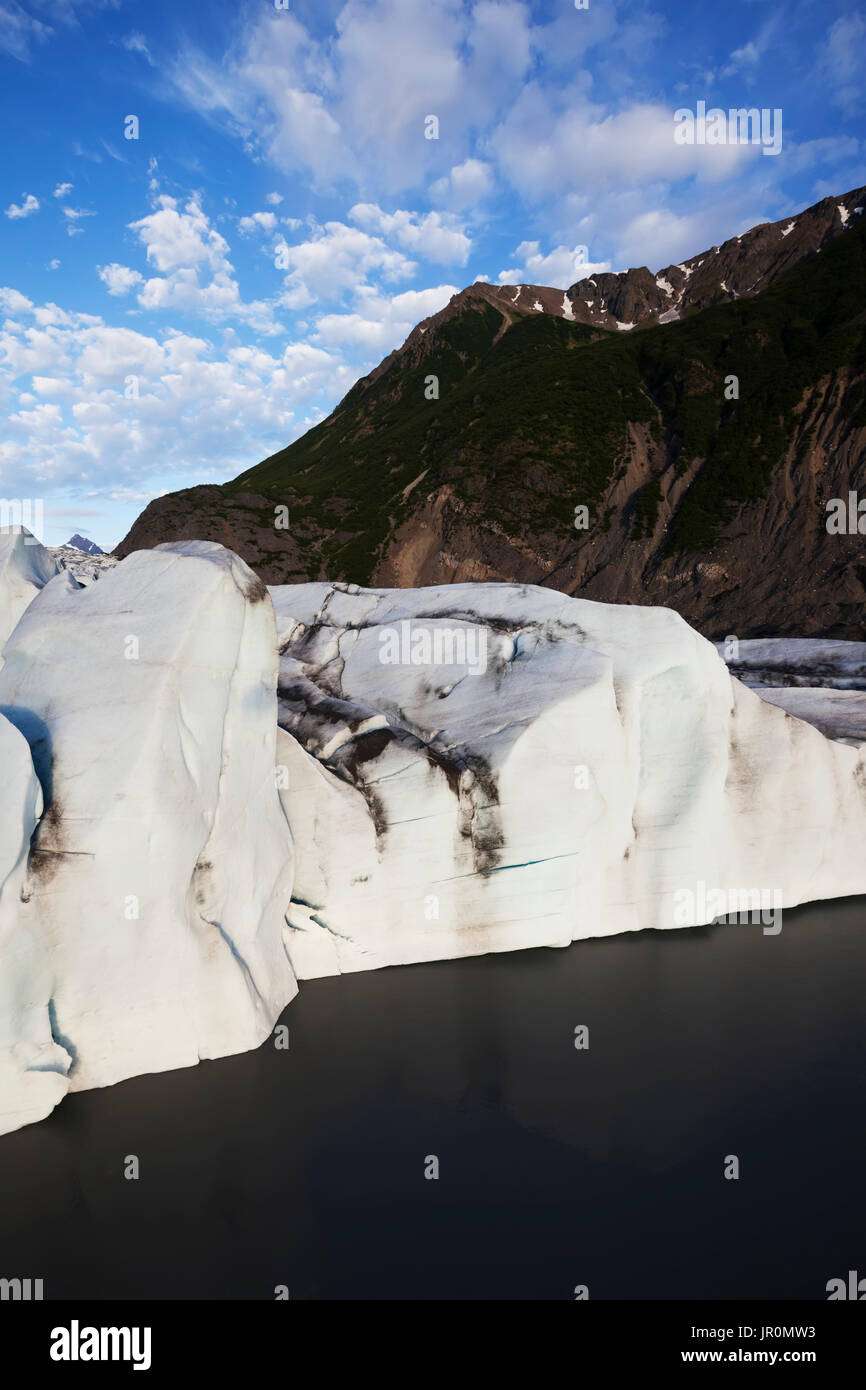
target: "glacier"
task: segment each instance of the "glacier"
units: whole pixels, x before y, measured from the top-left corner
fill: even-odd
[[[56,574],[58,567],[50,553],[25,527],[7,527],[0,529],[0,649],[12,631],[20,617],[36,595]]]
[[[714,647],[670,609],[599,604],[531,586],[474,584],[391,591],[325,583],[272,588],[281,656],[277,706],[288,787],[281,791],[297,849],[289,950],[299,977],[545,945],[646,928],[664,929],[713,921],[718,895],[757,893],[784,906],[865,891],[866,879],[860,848],[866,823],[866,773],[860,748],[845,746],[768,703],[732,676]],[[439,646],[459,656],[461,629],[465,662],[433,665],[385,661],[395,644],[406,651],[405,624],[411,628],[407,645],[434,650],[437,631],[450,634]],[[478,672],[471,629],[486,634],[487,670]]]
[[[275,781],[275,691],[277,663],[273,609],[264,587],[238,558],[218,545],[189,543],[136,553],[100,581],[82,587],[65,571],[38,591],[6,642],[0,679],[3,749],[15,772],[4,791],[0,1045],[0,1130],[47,1114],[62,1094],[256,1047],[298,988],[282,934],[292,883],[292,841]]]
[[[664,930],[711,921],[732,894],[793,905],[866,891],[866,744],[827,737],[736,679],[715,647],[670,609],[600,604],[522,584],[468,584],[418,590],[379,590],[339,582],[266,587],[236,555],[213,542],[180,542],[138,552],[81,579],[15,536],[1,553],[0,620],[8,634],[0,674],[0,746],[6,771],[0,831],[0,1133],[45,1117],[67,1093],[250,1049],[264,1041],[302,980],[387,966],[543,946],[646,928]],[[752,652],[759,678],[773,658],[764,648]]]

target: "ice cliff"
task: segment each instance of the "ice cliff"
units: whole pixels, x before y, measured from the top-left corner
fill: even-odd
[[[38,591],[5,646],[0,682],[0,738],[6,771],[0,851],[0,1131],[46,1115],[65,1093],[253,1048],[263,1040],[297,987],[282,935],[292,880],[291,837],[275,783],[275,690],[277,667],[273,608],[264,587],[237,557],[217,545],[189,543],[135,554],[101,581],[82,588],[65,572]]]
[[[670,610],[593,603],[530,586],[492,584],[391,591],[328,583],[266,589],[240,559],[215,543],[185,542],[134,553],[84,586],[17,540],[10,542],[0,590],[0,622],[9,631],[0,672],[0,747],[5,775],[0,830],[0,1132],[45,1117],[65,1093],[253,1048],[266,1037],[302,978],[542,945],[630,930],[690,926],[720,915],[713,893],[777,895],[782,906],[865,891],[866,782],[862,749],[831,741],[734,680],[715,648]]]
[[[714,919],[712,893],[759,893],[786,906],[865,890],[866,777],[861,755],[768,704],[730,675],[715,649],[671,610],[591,603],[532,586],[490,584],[393,591],[316,584],[273,588],[281,655],[278,707],[288,788],[281,792],[297,845],[289,948],[299,977],[550,944],[644,928],[671,928]]]

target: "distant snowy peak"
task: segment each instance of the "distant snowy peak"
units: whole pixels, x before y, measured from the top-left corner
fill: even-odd
[[[83,552],[90,555],[102,555],[106,553],[92,541],[83,537],[76,532],[65,545],[64,549],[72,548]]]

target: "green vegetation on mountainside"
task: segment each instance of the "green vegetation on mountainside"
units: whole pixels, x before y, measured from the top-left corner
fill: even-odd
[[[516,317],[504,334],[502,312],[480,300],[433,330],[426,355],[394,355],[382,371],[357,383],[330,418],[223,489],[227,495],[255,491],[279,503],[289,489],[303,500],[291,506],[293,530],[329,528],[319,550],[327,572],[367,583],[386,540],[417,504],[417,495],[401,496],[423,472],[423,494],[448,483],[474,517],[524,540],[571,528],[575,504],[594,505],[629,459],[629,425],[644,425],[655,444],[651,478],[637,498],[632,536],[651,535],[661,494],[657,476],[672,460],[681,471],[701,461],[672,525],[668,550],[707,549],[736,504],[760,499],[800,427],[796,411],[806,391],[845,367],[854,373],[844,405],[852,426],[866,424],[866,217],[756,298],[714,305],[684,321],[613,334],[538,312]],[[739,400],[725,400],[724,383],[727,376],[739,378]],[[439,379],[439,400],[427,400],[424,387],[433,374]]]

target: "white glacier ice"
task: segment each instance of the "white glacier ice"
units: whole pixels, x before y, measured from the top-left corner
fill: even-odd
[[[763,701],[731,676],[713,647],[670,610],[592,603],[530,586],[490,584],[393,591],[317,584],[273,589],[281,649],[279,716],[288,787],[281,793],[294,831],[297,859],[290,948],[298,977],[549,944],[640,928],[684,925],[676,909],[681,894],[698,884],[781,890],[783,906],[865,890],[866,875],[859,849],[866,826],[866,781],[860,755]],[[434,661],[437,634],[443,654],[462,659]]]
[[[866,891],[866,750],[831,740],[735,680],[716,649],[669,609],[593,603],[528,585],[468,584],[417,590],[376,590],[325,582],[267,589],[237,557],[214,543],[186,542],[135,553],[84,588],[67,571],[38,586],[6,643],[0,681],[0,751],[6,772],[0,832],[0,1132],[41,1118],[68,1092],[253,1048],[267,1036],[301,979],[399,964],[569,943],[579,938],[703,923],[718,916],[717,894],[773,896],[783,906]],[[772,661],[803,666],[804,652],[753,649],[740,654],[756,676]],[[819,659],[849,673],[861,657],[823,644]]]
[[[3,736],[14,739],[15,777],[4,790],[4,847],[9,865],[32,818],[34,767],[46,806],[26,857],[5,880],[0,903],[4,947],[0,1127],[10,1128],[50,1109],[66,1089],[80,1090],[252,1048],[262,1041],[297,987],[282,936],[292,874],[291,839],[275,783],[275,690],[277,666],[273,609],[263,585],[235,555],[212,543],[187,543],[134,553],[97,584],[79,588],[68,574],[59,575],[39,592],[7,641],[0,685]],[[52,1038],[65,1050],[66,1074],[32,1072],[35,1048],[57,1057]]]
[[[49,552],[25,527],[5,527],[0,530],[0,649],[22,614],[42,587],[58,573],[58,566]]]

